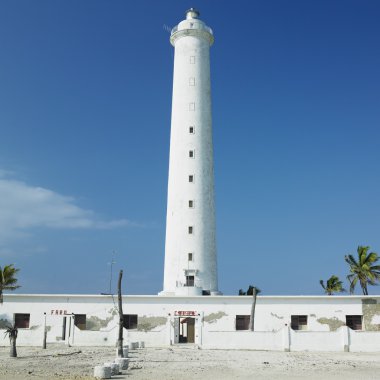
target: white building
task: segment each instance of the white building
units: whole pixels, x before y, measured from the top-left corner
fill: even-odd
[[[174,63],[172,110],[168,191],[164,281],[164,286],[161,295],[201,295],[218,294],[216,246],[215,231],[214,182],[212,130],[210,72],[210,55],[209,51],[214,39],[212,30],[199,19],[199,13],[193,9],[186,11],[186,20],[180,22],[171,32],[170,41],[175,50]]]
[[[148,347],[167,346],[173,344],[195,344],[202,348],[279,350],[292,351],[380,351],[380,296],[259,296],[257,300],[254,332],[248,331],[248,326],[252,297],[248,296],[165,296],[124,296],[123,301],[125,336],[128,342],[143,342]],[[0,329],[10,322],[16,321],[19,329],[18,345],[42,345],[45,325],[47,329],[47,342],[81,346],[86,345],[115,345],[118,331],[117,300],[111,296],[97,295],[5,295],[4,304],[0,306]],[[0,331],[0,345],[9,345],[9,342]]]

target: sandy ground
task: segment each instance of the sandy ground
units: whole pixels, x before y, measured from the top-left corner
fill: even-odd
[[[130,351],[130,367],[121,375],[112,377],[112,379],[127,379],[131,380],[152,379],[175,379],[188,380],[196,378],[225,380],[230,379],[321,379],[326,380],[333,379],[358,379],[362,380],[373,379],[380,379],[380,355],[369,353],[295,353],[237,350],[202,350],[192,346],[182,346],[169,348],[149,348]],[[18,358],[14,359],[9,357],[9,347],[0,347],[0,379],[8,380],[87,379],[92,379],[93,367],[102,364],[107,361],[112,361],[115,356],[115,349],[107,347],[68,347],[57,345],[51,345],[45,350],[33,347],[18,347]]]

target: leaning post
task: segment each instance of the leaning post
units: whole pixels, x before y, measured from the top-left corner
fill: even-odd
[[[123,352],[123,321],[124,323],[123,317],[122,302],[121,287],[121,283],[123,272],[121,269],[119,273],[118,284],[118,302],[119,322],[119,331],[117,345],[117,353],[118,357],[122,358],[124,357]]]

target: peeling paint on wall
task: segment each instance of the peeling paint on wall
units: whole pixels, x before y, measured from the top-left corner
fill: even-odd
[[[168,318],[164,317],[151,317],[143,316],[138,318],[138,323],[137,330],[147,332],[152,330],[155,328],[166,324]]]
[[[271,313],[273,312],[269,313],[272,314],[270,315],[278,319],[284,319],[284,317],[282,316],[280,316],[275,313]]]
[[[216,313],[212,313],[206,316],[204,316],[203,321],[207,323],[214,323],[218,320],[228,315],[224,312],[220,311]]]
[[[345,322],[335,317],[331,318],[327,318],[323,317],[322,318],[318,318],[317,321],[318,322],[321,324],[327,324],[329,327],[330,331],[335,331],[342,326],[345,326]]]
[[[86,319],[86,330],[97,331],[98,331],[102,328],[103,328],[107,327],[108,323],[114,318],[113,315],[107,318],[103,319],[102,319],[96,316],[92,316]]]
[[[103,328],[106,328],[111,320],[117,315],[118,315],[118,311],[117,307],[114,307],[107,311],[109,312],[110,316],[104,319],[102,319],[96,316],[92,316],[87,318],[86,321],[86,330],[97,331],[98,331]]]
[[[380,331],[380,324],[377,323],[380,316],[380,304],[377,303],[376,299],[362,299],[362,304],[363,324],[363,328],[367,331]]]

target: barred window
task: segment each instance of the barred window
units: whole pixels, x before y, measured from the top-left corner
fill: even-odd
[[[307,330],[307,315],[292,315],[291,318],[291,328],[294,330]]]

